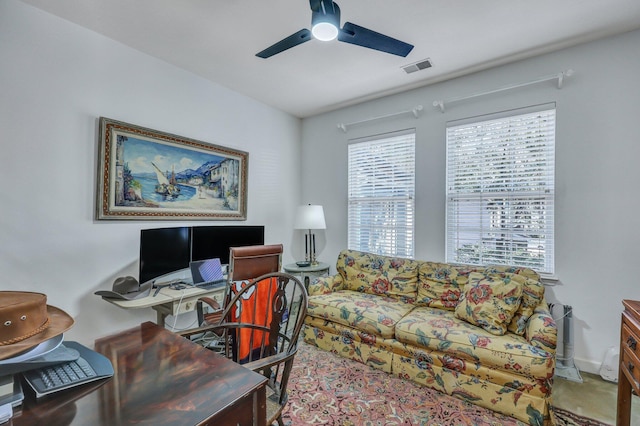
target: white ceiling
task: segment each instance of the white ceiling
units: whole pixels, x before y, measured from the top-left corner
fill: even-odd
[[[310,28],[311,12],[307,0],[21,0],[32,5],[241,93],[299,117],[305,117],[359,102],[425,85],[602,37],[640,28],[640,0],[338,0],[342,15],[341,24],[347,21],[415,45],[414,50],[405,58],[337,41],[330,42],[310,41],[267,59],[258,58],[254,54],[303,28]],[[431,59],[434,67],[410,74],[403,72],[402,67],[427,58]]]

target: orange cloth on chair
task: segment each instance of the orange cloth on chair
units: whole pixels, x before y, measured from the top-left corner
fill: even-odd
[[[272,309],[273,303],[273,299],[277,290],[277,279],[273,277],[258,283],[256,287],[257,291],[252,291],[248,292],[237,301],[235,308],[231,311],[232,315],[231,321],[236,322],[264,325],[269,328],[273,314]],[[249,361],[250,357],[250,352],[254,350],[259,350],[262,345],[263,340],[268,344],[269,333],[245,328],[239,330],[236,339],[236,361],[241,364]],[[235,296],[248,282],[237,282],[231,287]],[[254,303],[256,296],[259,303],[256,303],[254,308]],[[259,359],[255,355],[252,360]],[[270,286],[267,281],[271,281]]]

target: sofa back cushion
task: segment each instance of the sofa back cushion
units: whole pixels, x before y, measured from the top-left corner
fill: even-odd
[[[405,299],[411,303],[415,302],[418,279],[418,262],[414,260],[379,255],[352,250],[344,250],[339,254],[336,266],[338,272],[344,279],[344,289]]]
[[[516,311],[520,305],[526,277],[520,275],[507,273],[501,274],[487,274],[475,272],[470,274],[468,282],[465,286],[459,302],[455,309],[455,316],[472,324],[478,326],[495,335],[504,335]]]
[[[535,271],[529,268],[513,266],[499,265],[491,265],[484,268],[484,274],[501,274],[508,273],[515,274],[538,281],[540,280],[540,275]]]
[[[540,275],[535,271],[529,268],[509,266],[498,265],[494,266],[489,266],[485,268],[484,273],[490,275],[508,276],[514,274],[525,278],[521,303],[508,327],[508,331],[512,332],[519,335],[524,335],[527,322],[533,313],[535,308],[544,300],[544,294],[545,290],[544,286],[540,280]]]
[[[527,325],[529,319],[540,304],[544,302],[544,297],[545,289],[543,284],[539,280],[535,280],[531,278],[525,278],[521,303],[508,327],[509,331],[519,335],[524,335]]]
[[[470,273],[475,271],[480,267],[466,266],[455,266],[451,264],[432,262],[421,262],[419,268],[419,276],[418,295],[416,303],[417,306],[424,306],[449,310],[454,310],[458,303],[462,290],[467,282]]]

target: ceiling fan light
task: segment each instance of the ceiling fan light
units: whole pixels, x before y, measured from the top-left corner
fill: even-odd
[[[317,11],[312,9],[312,26],[311,31],[314,38],[323,41],[330,41],[338,37],[340,22],[340,9],[337,4],[330,0],[320,0]]]
[[[315,38],[322,41],[330,41],[335,39],[338,35],[338,28],[334,24],[327,22],[320,22],[313,25],[312,30],[311,30],[314,37]]]

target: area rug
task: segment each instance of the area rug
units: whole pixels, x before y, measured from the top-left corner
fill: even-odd
[[[406,425],[435,426],[526,426],[525,423],[405,380],[356,362],[319,349],[305,343],[301,343],[289,381],[290,399],[283,413],[284,423],[292,426],[303,425],[357,426]],[[558,426],[608,426],[597,421],[555,408],[554,413]]]

